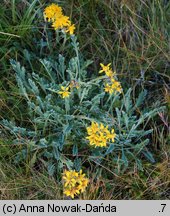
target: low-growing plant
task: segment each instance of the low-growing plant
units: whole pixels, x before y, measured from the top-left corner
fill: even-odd
[[[68,17],[57,17],[52,13],[53,17],[49,18],[49,14],[45,12],[45,18],[53,22],[53,26],[56,31],[56,43],[61,44],[67,47],[63,54],[59,54],[55,60],[49,56],[43,59],[39,59],[39,63],[44,67],[44,72],[40,74],[31,69],[27,69],[18,62],[14,60],[10,61],[13,68],[16,74],[17,83],[21,94],[25,99],[29,110],[30,124],[26,126],[17,126],[14,122],[6,120],[2,120],[2,125],[12,133],[15,138],[14,143],[21,146],[21,151],[17,153],[16,162],[21,162],[29,159],[31,166],[40,161],[45,164],[50,175],[57,173],[62,173],[63,169],[76,170],[73,174],[78,175],[82,167],[89,167],[93,162],[98,166],[108,167],[112,164],[112,172],[117,173],[122,172],[129,168],[129,163],[135,163],[138,169],[142,169],[142,165],[141,158],[144,156],[154,163],[154,158],[149,150],[150,141],[149,134],[153,131],[147,127],[147,121],[163,108],[157,108],[150,110],[141,107],[148,92],[144,89],[139,95],[136,100],[132,100],[132,89],[124,90],[117,78],[116,72],[112,71],[111,64],[106,65],[102,64],[98,77],[94,76],[92,71],[88,70],[88,66],[94,63],[90,60],[84,60],[80,51],[76,35],[73,34],[75,30]],[[74,192],[67,191],[73,198],[78,192]],[[63,20],[64,24],[57,25],[57,20]],[[72,55],[69,60],[67,53],[67,49]],[[71,180],[76,178],[68,176]],[[79,185],[82,187],[80,179],[79,180]],[[99,74],[105,72],[104,76]],[[71,185],[74,187],[76,182]],[[55,4],[53,8],[55,12]],[[61,12],[60,16],[64,16]]]

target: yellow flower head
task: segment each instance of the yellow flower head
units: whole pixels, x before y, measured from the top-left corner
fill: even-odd
[[[107,146],[107,142],[110,141],[114,142],[114,139],[116,135],[113,129],[111,132],[108,130],[108,126],[105,127],[101,122],[101,124],[95,123],[97,122],[93,122],[92,121],[91,126],[87,127],[87,130],[88,136],[85,138],[89,140],[89,144],[96,147],[105,147]]]
[[[99,71],[99,73],[106,72],[110,70],[110,67],[111,63],[109,63],[109,64],[105,66],[104,64],[100,63],[100,65],[102,68],[103,69]]]
[[[47,21],[52,21],[52,26],[55,30],[62,29],[66,32],[69,32],[70,35],[74,34],[75,26],[74,24],[71,24],[71,22],[68,16],[65,16],[62,11],[62,8],[55,4],[51,4],[50,6],[46,7],[44,11],[44,15],[45,19],[49,20]]]
[[[62,16],[62,8],[57,5],[53,3],[52,4],[46,7],[44,11],[44,15],[45,19],[47,19],[49,21],[54,21],[56,17],[58,17]]]
[[[116,73],[111,70],[109,70],[105,72],[106,76],[109,76],[107,77],[112,78]]]
[[[79,171],[81,172],[77,172],[74,170],[70,170],[72,171],[64,171],[63,175],[64,187],[64,193],[66,196],[70,196],[72,198],[77,195],[81,193],[79,192],[84,192],[87,186],[89,181],[85,176],[85,174],[82,174],[82,170]]]
[[[111,63],[107,64],[109,65],[103,65],[101,62],[100,66],[102,67],[102,70],[99,71],[99,73],[103,73],[104,72],[107,77],[104,89],[105,91],[106,92],[110,94],[116,93],[117,92],[122,93],[122,88],[120,82],[118,82],[115,78],[116,72],[113,72],[111,68],[110,67]]]
[[[109,92],[107,93],[111,94],[118,92],[121,93],[122,92],[122,88],[120,82],[119,82],[113,78],[112,78],[110,83],[106,83],[105,86],[104,90],[106,91],[104,92]]]
[[[106,66],[101,63],[100,65],[102,68],[103,69],[99,71],[99,73],[103,73],[104,72],[105,73],[107,77],[111,78],[115,75],[115,71],[114,73],[110,67],[111,65],[111,63],[110,63],[107,65]]]
[[[74,34],[75,26],[73,23],[72,25],[70,25],[66,31],[67,33],[68,31],[70,35],[73,35]]]
[[[112,86],[107,83],[105,86],[104,90],[106,91],[104,92],[109,92],[107,93],[112,94],[114,90],[113,90]]]
[[[60,28],[61,29],[70,25],[70,22],[69,17],[65,16],[60,16],[62,17],[58,17],[57,20],[56,18],[52,25],[52,28],[53,26],[55,30],[59,29]]]
[[[120,82],[116,81],[118,80],[113,79],[111,80],[112,84],[112,90],[113,88],[115,92],[116,91],[120,93],[122,92],[122,88]]]
[[[58,94],[60,94],[62,98],[66,98],[69,97],[71,92],[67,91],[69,90],[69,87],[67,87],[61,86],[61,90],[63,91],[59,91]]]

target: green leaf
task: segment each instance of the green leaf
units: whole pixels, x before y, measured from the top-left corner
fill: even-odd
[[[121,104],[124,104],[125,108],[127,113],[130,113],[132,108],[132,104],[131,95],[132,89],[130,88],[125,95],[122,102],[124,102]]]
[[[145,90],[141,92],[138,97],[135,104],[134,108],[136,108],[140,106],[143,102],[147,94],[147,90]]]
[[[151,152],[147,150],[144,151],[144,149],[142,152],[147,159],[152,163],[155,163],[155,160]]]
[[[74,144],[73,149],[73,156],[76,156],[78,153],[78,148],[77,144]]]
[[[80,158],[76,157],[74,161],[74,166],[76,171],[79,172],[81,168],[81,165],[82,163]]]
[[[72,130],[72,126],[69,124],[65,125],[64,124],[63,130],[63,134],[67,135],[70,134],[71,130]]]
[[[54,147],[53,154],[55,159],[58,160],[60,159],[60,153],[57,147]]]
[[[107,155],[111,153],[112,153],[115,148],[115,145],[114,144],[110,144],[108,148],[105,153],[105,155]]]
[[[48,163],[47,169],[50,176],[53,176],[56,169],[56,167],[54,163]]]
[[[125,154],[124,149],[122,149],[122,160],[125,166],[128,167],[128,160]]]

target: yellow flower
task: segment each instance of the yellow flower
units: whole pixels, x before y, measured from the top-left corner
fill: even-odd
[[[53,26],[55,30],[59,29],[60,28],[61,29],[70,25],[70,22],[69,17],[65,16],[61,16],[56,19],[55,20],[52,25],[52,28]]]
[[[94,122],[91,123],[93,124],[89,127],[87,127],[87,130],[88,134],[93,134],[98,132],[98,124]]]
[[[104,92],[109,92],[107,93],[111,94],[113,93],[113,89],[112,86],[107,83],[105,86],[104,90],[106,91]]]
[[[85,178],[80,181],[79,179],[79,184],[77,188],[78,188],[79,192],[81,189],[81,192],[84,192],[86,187],[87,187],[87,186],[89,182],[90,181],[86,178],[85,180]]]
[[[50,20],[54,21],[55,18],[62,15],[62,8],[57,5],[53,3],[51,5],[46,7],[44,11],[44,15],[45,19],[47,19],[48,21],[52,21]]]
[[[70,35],[74,34],[75,26],[74,24],[71,25],[67,27],[69,28],[65,31],[68,32],[69,32]]]
[[[105,66],[104,64],[100,63],[100,65],[102,68],[103,69],[98,72],[101,73],[105,72],[105,73],[110,70],[110,67],[111,63],[109,63],[109,64]]]
[[[52,21],[52,26],[55,30],[62,29],[66,31],[64,32],[69,32],[71,36],[73,33],[74,35],[75,25],[73,24],[71,24],[71,22],[68,16],[64,16],[64,14],[62,12],[62,8],[55,4],[51,4],[50,6],[46,7],[44,11],[44,15],[45,19],[49,20],[47,21]]]
[[[106,84],[105,85],[105,89],[104,87],[105,92],[109,92],[107,93],[112,94],[116,92],[122,93],[120,92],[122,92],[122,88],[120,82],[117,81],[117,79],[116,81],[114,77],[116,73],[115,71],[114,73],[110,67],[111,63],[107,64],[109,65],[104,65],[101,63],[102,70],[99,71],[99,73],[101,73],[105,72],[106,76],[109,78]]]
[[[114,139],[116,135],[114,131],[114,129],[112,129],[111,133],[108,129],[108,126],[105,127],[103,124],[100,124],[93,122],[92,121],[91,126],[87,127],[87,130],[88,136],[85,138],[89,140],[89,144],[96,147],[105,147],[107,146],[107,142],[111,140],[112,140],[113,143],[114,141]]]
[[[122,88],[120,82],[116,81],[118,80],[113,79],[111,80],[112,82],[112,89],[113,89],[118,92],[121,93],[122,92]]]
[[[63,97],[61,98],[66,98],[70,96],[70,92],[68,91],[69,89],[69,87],[67,87],[61,86],[61,90],[63,91],[59,91],[58,94],[59,94]]]
[[[70,170],[72,171],[64,171],[63,176],[64,185],[64,189],[63,193],[67,196],[69,196],[73,198],[77,195],[81,193],[79,192],[84,192],[86,187],[87,187],[87,185],[89,181],[85,176],[85,174],[82,174],[82,170],[79,171],[81,172],[77,172],[74,170]]]
[[[66,181],[65,182],[64,186],[67,187],[67,185],[75,186],[76,182],[77,181],[73,178],[76,176],[78,176],[78,174],[74,171],[65,171],[64,174],[65,176],[62,178]]]
[[[106,66],[101,63],[100,64],[100,65],[102,68],[103,69],[98,72],[101,73],[105,72],[106,76],[110,78],[112,78],[116,73],[112,71],[112,69],[110,67],[111,63],[110,63],[107,65]]]
[[[104,90],[106,90],[104,91],[110,93],[108,94],[112,94],[116,92],[122,93],[120,92],[122,92],[122,88],[120,82],[119,82],[113,78],[112,78],[110,83],[106,83],[105,86]]]
[[[64,190],[64,194],[67,196],[71,196],[71,198],[74,198],[74,196],[80,193],[78,189],[75,187],[71,188],[69,190],[69,188]]]
[[[109,76],[107,77],[112,78],[115,74],[116,73],[111,70],[109,70],[105,72],[106,76]]]
[[[114,129],[112,129],[111,132],[108,130],[104,132],[106,132],[106,136],[108,140],[112,140],[113,143],[114,141],[114,139],[116,136]]]

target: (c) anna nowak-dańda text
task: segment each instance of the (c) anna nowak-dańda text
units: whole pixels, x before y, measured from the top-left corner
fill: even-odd
[[[21,204],[19,207],[18,212],[23,213],[23,212],[27,213],[28,212],[32,213],[37,212],[57,212],[115,212],[116,214],[116,206],[114,206],[110,204],[104,205],[104,203],[98,204],[100,205],[95,205],[88,203],[87,203],[83,205],[78,204],[74,205],[62,205],[48,204],[47,206],[39,205],[41,206],[35,205],[27,205]]]

